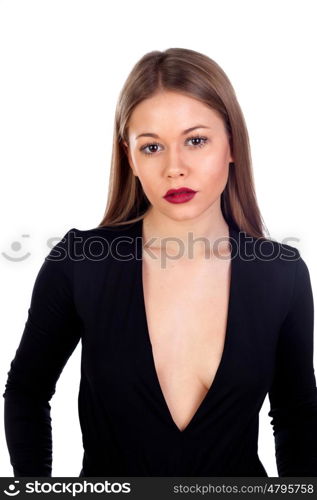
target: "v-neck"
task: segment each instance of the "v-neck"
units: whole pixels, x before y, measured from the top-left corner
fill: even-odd
[[[225,338],[221,359],[211,385],[210,386],[203,399],[194,413],[186,427],[182,430],[177,425],[172,416],[164,395],[162,389],[158,376],[155,364],[153,349],[149,333],[148,323],[145,305],[143,278],[143,218],[137,224],[137,249],[136,253],[137,257],[137,274],[136,278],[137,282],[137,291],[141,299],[141,310],[143,330],[147,349],[149,356],[151,375],[153,378],[153,382],[160,398],[166,414],[171,425],[175,428],[176,432],[183,435],[189,432],[201,414],[215,390],[216,386],[219,382],[225,363],[231,339],[231,331],[233,299],[233,288],[235,277],[235,258],[233,258],[234,249],[231,243],[230,260],[230,279]],[[229,238],[230,242],[236,241],[236,231],[233,226],[229,224]]]

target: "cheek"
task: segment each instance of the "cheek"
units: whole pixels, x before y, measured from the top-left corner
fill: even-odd
[[[220,188],[224,187],[227,181],[228,177],[229,169],[229,165],[221,159],[217,161],[210,161],[204,165],[201,171],[201,180],[206,183],[209,187],[214,188],[220,187]]]
[[[143,190],[147,196],[150,200],[156,195],[157,197],[157,182],[153,175],[153,173],[149,170],[151,169],[144,170],[146,169],[139,168],[137,172],[138,177],[143,189]]]

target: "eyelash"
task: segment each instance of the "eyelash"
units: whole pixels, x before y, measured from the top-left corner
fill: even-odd
[[[195,148],[196,147],[204,147],[207,142],[208,142],[208,138],[207,138],[203,136],[195,135],[197,136],[188,137],[190,138],[186,139],[186,142],[191,140],[198,139],[202,140],[203,142],[192,146]],[[140,151],[144,154],[151,156],[156,153],[146,152],[145,153],[145,149],[152,145],[159,146],[159,143],[155,142],[151,142],[146,144],[140,148]]]

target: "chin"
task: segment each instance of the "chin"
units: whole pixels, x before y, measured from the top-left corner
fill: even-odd
[[[165,216],[175,221],[189,221],[192,219],[196,219],[202,213],[201,211],[193,210],[191,207],[190,211],[187,207],[182,209],[178,206],[176,206],[176,210],[172,205],[172,209],[168,211],[165,210],[164,213]]]

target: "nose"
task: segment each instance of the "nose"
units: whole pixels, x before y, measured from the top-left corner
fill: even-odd
[[[176,172],[168,173],[168,177],[172,178],[180,176],[184,176],[184,173],[179,171],[174,171]]]
[[[170,148],[169,152],[166,156],[166,175],[173,178],[174,177],[183,176],[185,175],[187,171],[187,167],[185,164],[181,154],[177,151],[177,149]]]

